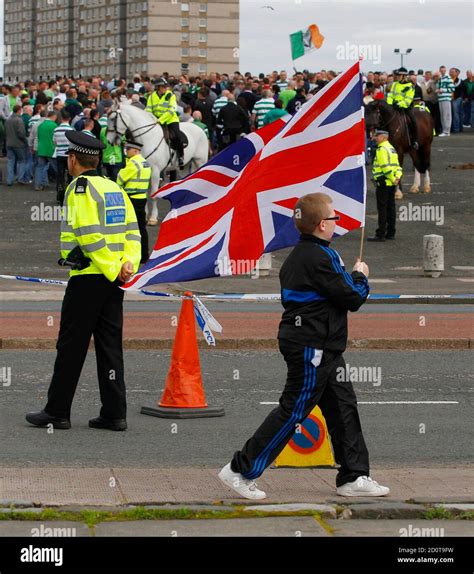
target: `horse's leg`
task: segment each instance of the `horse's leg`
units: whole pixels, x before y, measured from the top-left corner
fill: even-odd
[[[429,170],[426,170],[425,174],[424,175],[424,180],[423,193],[430,193],[431,191],[431,183],[430,179]]]
[[[402,178],[401,178],[397,186],[397,188],[395,192],[395,200],[399,200],[403,199],[402,186]],[[403,162],[404,158],[403,151],[400,155],[400,151],[398,154],[399,163],[402,168],[403,168]]]
[[[424,153],[426,166],[426,170],[425,174],[423,192],[426,193],[431,193],[431,184],[429,170],[430,166],[431,144],[430,140],[426,145],[424,149]],[[432,127],[430,124],[430,129]]]
[[[157,199],[152,199],[148,197],[147,203],[148,225],[153,226],[157,225],[158,221],[158,216]],[[155,168],[152,173],[151,188],[149,193],[153,193],[159,188],[160,182],[160,172]]]
[[[420,173],[415,167],[414,181],[409,191],[411,193],[417,193],[419,192],[420,182]]]

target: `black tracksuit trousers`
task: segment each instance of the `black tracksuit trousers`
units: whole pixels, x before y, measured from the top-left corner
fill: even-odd
[[[50,415],[62,418],[70,418],[71,406],[92,335],[94,338],[100,394],[102,405],[100,415],[108,419],[126,419],[126,392],[125,387],[122,342],[123,316],[123,301],[124,293],[116,283],[112,283],[102,274],[72,276],[68,283],[62,305],[60,327],[57,345],[57,354],[53,375],[48,392],[48,400],[45,410]]]
[[[235,453],[231,463],[231,469],[249,479],[256,479],[271,464],[293,436],[297,425],[303,422],[315,406],[319,406],[326,420],[333,447],[336,462],[340,467],[336,480],[336,487],[354,481],[360,476],[369,476],[369,455],[364,439],[358,414],[356,397],[351,383],[345,375],[345,363],[342,353],[321,352],[315,349],[279,339],[280,350],[287,364],[288,372],[286,384],[277,407],[270,413],[255,433],[245,444],[242,450]]]

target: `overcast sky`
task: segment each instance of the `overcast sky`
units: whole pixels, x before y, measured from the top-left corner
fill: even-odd
[[[474,37],[473,0],[450,1],[430,0],[355,0],[348,1],[330,0],[240,0],[240,71],[256,73],[283,69],[292,70],[289,34],[316,23],[325,39],[321,48],[296,60],[294,66],[298,69],[308,69],[312,71],[327,69],[344,70],[351,64],[350,55],[346,50],[353,45],[370,47],[363,70],[389,70],[400,66],[400,56],[393,53],[394,48],[405,50],[412,47],[412,53],[404,58],[404,65],[408,68],[436,69],[441,64],[460,68],[464,78],[466,69],[473,69]]]

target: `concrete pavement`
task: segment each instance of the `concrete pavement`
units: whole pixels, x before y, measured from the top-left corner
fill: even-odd
[[[474,471],[473,467],[457,468],[429,468],[415,467],[395,469],[373,468],[372,476],[379,482],[392,488],[390,494],[383,499],[363,498],[348,498],[337,496],[335,490],[335,469],[268,469],[257,482],[260,488],[267,492],[268,498],[256,503],[239,498],[229,489],[222,485],[217,476],[218,468],[183,467],[179,468],[123,468],[119,467],[99,468],[10,468],[6,467],[0,468],[0,501],[4,507],[10,504],[28,506],[102,506],[185,504],[210,504],[214,505],[251,504],[312,503],[334,506],[376,503],[383,518],[383,507],[388,505],[387,514],[390,518],[396,511],[389,503],[409,502],[413,507],[399,509],[402,517],[408,510],[411,517],[424,513],[427,507],[423,506],[441,503],[474,503]]]

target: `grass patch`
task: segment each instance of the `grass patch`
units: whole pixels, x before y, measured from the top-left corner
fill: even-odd
[[[450,510],[446,509],[442,507],[431,507],[424,513],[423,518],[429,520],[439,519],[444,520],[474,520],[474,511],[467,511],[456,513]]]
[[[424,512],[423,518],[429,520],[440,519],[447,520],[454,519],[454,515],[448,510],[444,508],[440,507],[433,507]]]
[[[88,509],[76,512],[59,510],[47,508],[37,513],[12,509],[10,513],[0,513],[0,521],[18,520],[23,521],[69,521],[85,523],[90,528],[102,522],[149,520],[161,520],[218,519],[257,518],[292,516],[313,516],[317,521],[321,520],[320,514],[310,510],[279,512],[268,512],[257,510],[250,511],[239,505],[231,510],[205,509],[201,510],[191,509],[184,507],[173,509],[154,509],[141,506],[115,511],[109,511]]]

